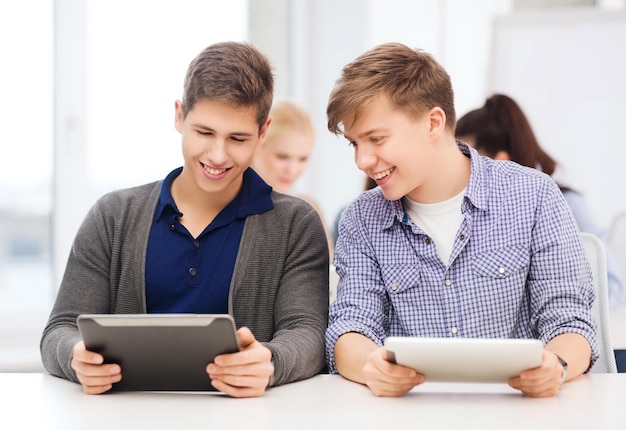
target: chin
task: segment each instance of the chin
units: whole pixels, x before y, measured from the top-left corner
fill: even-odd
[[[385,191],[383,188],[382,190],[383,196],[388,200],[393,201],[401,199],[405,195],[398,195],[398,193],[391,191]]]

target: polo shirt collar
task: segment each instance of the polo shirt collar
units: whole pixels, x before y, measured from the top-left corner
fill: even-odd
[[[235,219],[244,218],[250,215],[261,214],[273,209],[274,205],[271,196],[272,188],[250,167],[244,171],[241,190],[237,195],[218,215],[213,222],[222,225],[226,224]],[[183,168],[179,167],[168,174],[168,176],[162,182],[159,201],[156,208],[155,217],[158,220],[165,216],[172,215],[175,217],[179,217],[183,215],[178,209],[171,193],[171,187],[175,178],[179,176]]]

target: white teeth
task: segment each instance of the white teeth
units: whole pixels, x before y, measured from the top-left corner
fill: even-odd
[[[225,169],[214,169],[205,165],[203,166],[205,170],[206,171],[213,175],[218,175],[223,173],[227,170]]]
[[[381,172],[374,175],[373,174],[373,179],[378,180],[383,178],[390,174],[393,169],[388,169],[387,171]]]

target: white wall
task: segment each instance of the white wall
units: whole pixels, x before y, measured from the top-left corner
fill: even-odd
[[[605,229],[620,210],[626,210],[626,170],[624,164],[626,157],[626,9],[617,11],[577,10],[556,12],[526,13],[500,19],[496,22],[492,74],[489,90],[508,94],[518,100],[527,114],[542,146],[561,164],[559,179],[585,195],[594,219]]]

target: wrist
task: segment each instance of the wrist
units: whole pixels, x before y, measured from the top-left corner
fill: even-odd
[[[561,378],[561,383],[563,383],[566,381],[568,373],[568,364],[562,357],[555,353],[555,355],[557,359],[563,368]]]

